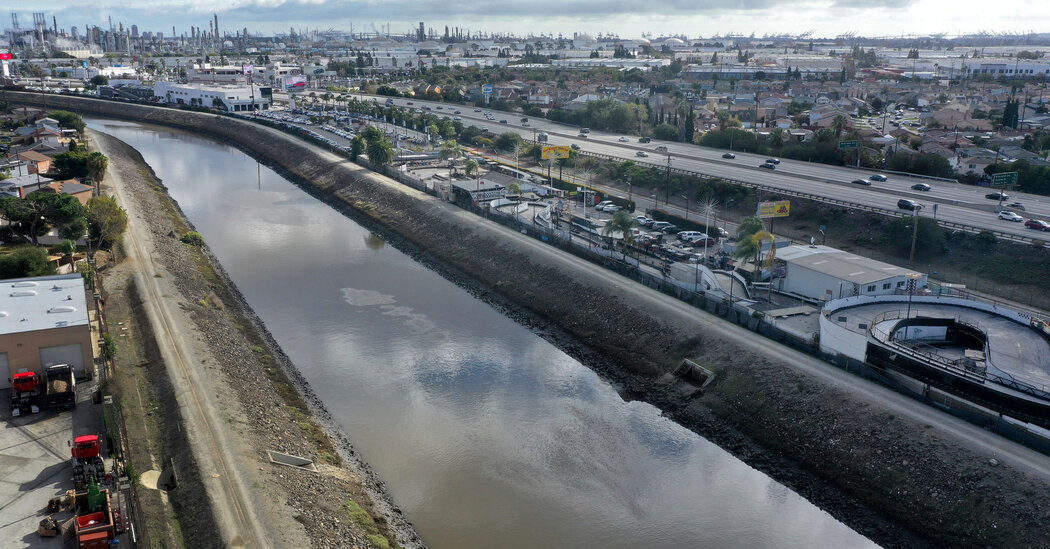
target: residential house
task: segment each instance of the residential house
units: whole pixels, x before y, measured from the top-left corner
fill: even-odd
[[[40,174],[28,174],[24,175],[16,175],[0,181],[0,195],[13,196],[23,198],[27,195],[44,187],[53,181],[51,178],[41,176]]]
[[[67,194],[75,197],[82,204],[86,206],[88,201],[94,196],[94,190],[91,186],[82,184],[75,179],[68,179],[70,180],[56,181],[49,183],[44,187],[39,190],[44,191],[50,190],[60,194]]]
[[[33,150],[17,153],[16,158],[27,162],[27,174],[45,174],[50,172],[52,167],[52,158]]]
[[[958,154],[950,148],[935,142],[925,142],[919,147],[919,152],[925,154],[935,154],[949,160],[950,165],[954,166],[958,165],[959,158]]]
[[[989,157],[983,156],[981,157],[963,157],[959,159],[956,169],[959,173],[970,174],[984,175],[987,167],[998,162],[995,157]]]

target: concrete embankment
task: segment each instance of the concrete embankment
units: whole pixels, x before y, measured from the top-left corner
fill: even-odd
[[[208,134],[239,147],[274,166],[311,193],[363,223],[380,228],[388,238],[488,300],[506,305],[508,311],[614,382],[626,396],[650,402],[675,419],[787,485],[884,546],[1049,546],[1050,531],[1041,496],[1047,492],[1047,476],[993,454],[934,409],[926,409],[820,362],[591,265],[585,265],[547,246],[381,177],[350,162],[274,130],[222,116],[71,97],[48,97],[48,106],[89,114],[167,125]],[[683,356],[717,372],[717,378],[702,391],[666,373]],[[8,93],[10,99],[39,104],[39,96]]]

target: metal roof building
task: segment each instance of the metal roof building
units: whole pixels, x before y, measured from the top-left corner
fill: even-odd
[[[90,333],[89,312],[83,277],[79,274],[0,280],[0,389],[10,387],[8,379],[15,373],[22,371],[42,372],[47,366],[57,364],[71,364],[78,377],[86,377],[93,366],[93,352]]]
[[[924,288],[927,284],[927,274],[913,272],[908,269],[826,246],[818,245],[793,245],[778,249],[776,259],[785,265],[784,276],[777,281],[779,290],[810,300],[823,301],[858,295],[889,295],[906,291],[909,274],[917,275],[915,288]]]

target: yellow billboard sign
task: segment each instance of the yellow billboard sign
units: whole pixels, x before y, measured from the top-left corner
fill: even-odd
[[[541,159],[566,159],[570,158],[570,146],[544,146],[542,148]]]
[[[777,201],[775,202],[762,202],[758,204],[757,217],[762,218],[788,217],[790,213],[790,201]]]

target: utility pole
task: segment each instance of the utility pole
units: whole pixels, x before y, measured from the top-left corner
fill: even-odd
[[[917,204],[913,213],[913,230],[912,241],[908,268],[910,271],[913,267],[917,238],[917,232],[920,216],[919,218],[919,213],[923,206],[921,204]]]
[[[669,202],[670,174],[671,164],[672,158],[670,154],[668,154],[667,157],[665,185],[665,206],[667,206]]]

